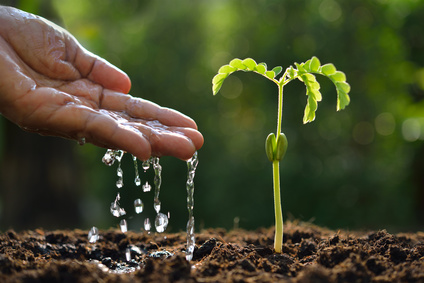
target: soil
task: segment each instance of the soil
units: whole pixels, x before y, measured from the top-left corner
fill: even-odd
[[[255,231],[211,229],[196,234],[196,246],[193,259],[190,263],[185,258],[186,233],[172,233],[154,234],[128,232],[124,234],[117,230],[100,231],[100,239],[94,244],[89,243],[87,237],[88,231],[76,230],[47,231],[40,229],[16,233],[10,230],[0,234],[0,282],[424,282],[424,232],[392,235],[383,230],[365,233],[327,230],[310,224],[292,222],[285,224],[283,254],[278,254],[273,251],[273,228],[259,229]],[[131,252],[131,260],[127,261],[125,252],[129,248]]]

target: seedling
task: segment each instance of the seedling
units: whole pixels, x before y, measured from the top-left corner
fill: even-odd
[[[298,79],[304,83],[306,87],[307,103],[304,111],[303,124],[314,121],[318,103],[322,100],[322,96],[319,90],[320,86],[314,74],[319,74],[328,77],[335,85],[337,92],[337,111],[344,109],[350,103],[350,98],[348,94],[350,90],[350,86],[346,81],[346,77],[344,73],[337,70],[333,64],[328,64],[322,65],[317,57],[313,57],[304,63],[295,63],[295,67],[291,66],[286,69],[284,73],[280,78],[275,78],[284,70],[280,65],[268,71],[265,63],[257,64],[253,59],[249,58],[242,60],[238,59],[234,59],[227,65],[222,66],[212,80],[214,96],[218,93],[225,79],[234,72],[239,71],[252,71],[259,74],[277,84],[278,88],[278,108],[277,129],[276,134],[272,133],[266,138],[265,147],[267,157],[272,162],[273,174],[274,203],[275,213],[275,233],[274,248],[276,252],[281,253],[283,240],[283,221],[281,205],[280,190],[279,161],[283,159],[287,149],[288,143],[286,136],[281,130],[282,125],[283,103],[283,89],[285,85],[294,80]]]

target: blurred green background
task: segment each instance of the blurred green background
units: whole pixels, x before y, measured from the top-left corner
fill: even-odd
[[[352,88],[350,106],[344,111],[336,112],[336,90],[326,78],[318,78],[323,96],[314,123],[302,125],[303,110],[306,102],[305,89],[300,81],[293,82],[285,88],[283,129],[289,141],[289,149],[281,165],[281,182],[284,219],[297,219],[332,228],[363,229],[387,229],[391,231],[423,230],[424,223],[424,0],[369,0],[339,1],[331,0],[241,1],[229,0],[199,1],[73,0],[31,1],[2,1],[50,19],[69,30],[87,49],[111,62],[126,72],[132,80],[132,94],[178,110],[194,118],[205,139],[204,147],[199,151],[199,164],[195,179],[195,205],[196,229],[207,227],[233,228],[236,219],[240,228],[270,227],[274,221],[271,165],[264,154],[265,137],[276,129],[277,93],[275,85],[256,74],[239,72],[229,77],[218,95],[212,96],[211,81],[219,67],[234,58],[250,57],[271,67],[279,65],[285,68],[296,62],[303,62],[315,55],[324,63],[334,63],[337,68],[345,72]],[[116,166],[109,168],[100,162],[105,150],[90,145],[78,146],[75,142],[25,133],[2,118],[1,125],[1,162],[0,229],[67,228],[88,228],[94,225],[100,228],[116,227],[119,221],[110,214],[109,207],[116,195]],[[169,231],[184,230],[187,219],[185,182],[186,178],[186,162],[165,156],[161,161],[163,168],[163,181],[161,193],[162,211],[171,215]],[[131,156],[125,156],[123,162],[125,185],[121,191],[123,207],[129,212],[129,228],[138,231],[145,216],[153,217],[152,194],[144,194],[133,184],[134,172]],[[147,205],[142,215],[134,216],[131,202],[140,195]],[[143,181],[153,176],[142,175]]]

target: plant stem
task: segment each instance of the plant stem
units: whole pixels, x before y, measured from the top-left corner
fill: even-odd
[[[282,124],[283,105],[283,85],[279,83],[278,86],[278,93],[279,91],[278,100],[278,109],[277,126],[276,137],[278,138],[281,132]]]
[[[279,163],[280,162],[276,160],[272,162],[273,170],[273,174],[274,196],[275,219],[275,233],[274,246],[275,252],[280,253],[282,252],[283,232],[283,221],[281,205],[280,188],[279,164]]]
[[[274,196],[275,221],[275,231],[274,248],[277,253],[282,253],[283,231],[283,221],[281,204],[280,187],[280,182],[279,161],[275,159],[272,163],[273,169],[273,174]],[[278,107],[277,130],[276,134],[277,140],[280,136],[282,124],[283,100],[283,84],[279,82],[278,87],[279,94],[278,99]]]

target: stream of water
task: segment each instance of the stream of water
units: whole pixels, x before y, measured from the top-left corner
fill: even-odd
[[[194,224],[195,224],[193,212],[194,206],[194,179],[195,173],[198,163],[198,155],[196,151],[192,158],[187,161],[187,183],[186,181],[188,217],[187,228],[187,241],[186,258],[189,262],[192,259],[195,245]],[[153,206],[156,213],[156,217],[154,223],[156,231],[160,233],[165,231],[169,223],[170,213],[166,214],[160,212],[161,208],[161,203],[159,198],[162,181],[162,167],[159,162],[161,160],[157,157],[151,157],[150,159],[142,162],[142,168],[145,173],[151,166],[154,171],[154,202]],[[116,186],[118,190],[124,186],[123,175],[123,171],[121,167],[121,162],[125,151],[108,149],[102,159],[103,164],[111,166],[117,161],[118,165],[116,173],[118,178],[116,182]],[[126,215],[125,209],[120,206],[120,195],[119,190],[114,200],[111,204],[110,209],[111,214],[116,217],[121,219],[119,225],[123,234],[128,231],[127,219],[121,217]],[[142,187],[138,167],[138,162],[136,157],[132,156],[134,164],[135,176],[134,182],[136,186],[141,186],[143,192],[147,192],[151,191],[151,186],[147,180]],[[99,233],[97,227],[92,227],[88,234],[89,242],[94,244],[99,238]],[[144,210],[144,204],[141,198],[134,199],[135,214],[141,214]],[[150,233],[151,227],[151,223],[149,218],[145,218],[143,227],[146,232]],[[127,261],[131,259],[126,252]]]

